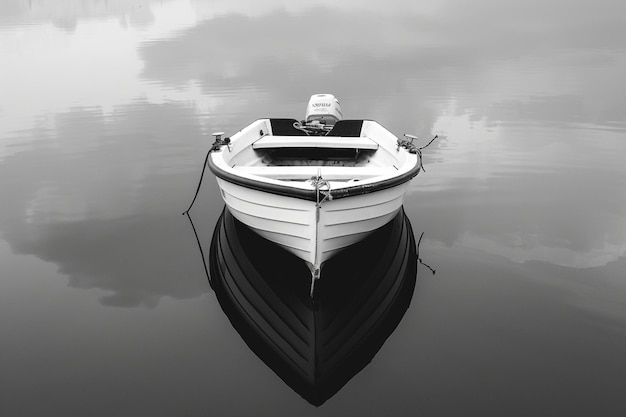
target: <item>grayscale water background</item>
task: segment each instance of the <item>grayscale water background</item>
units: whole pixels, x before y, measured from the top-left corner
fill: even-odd
[[[405,1],[241,1],[5,0],[0,3],[0,416],[31,416],[624,416],[626,412],[626,11],[623,1]],[[259,117],[303,117],[307,99],[314,93],[333,93],[339,98],[346,118],[374,118],[395,133],[416,133],[424,144],[436,133],[441,137],[425,151],[425,170],[414,181],[404,207],[417,235],[424,233],[419,256],[436,270],[435,276],[420,264],[413,301],[402,321],[369,365],[320,408],[313,407],[291,390],[246,346],[223,313],[207,281],[193,231],[183,213],[192,198],[213,131],[234,132]],[[214,178],[207,176],[192,212],[200,237],[208,241],[223,206]]]

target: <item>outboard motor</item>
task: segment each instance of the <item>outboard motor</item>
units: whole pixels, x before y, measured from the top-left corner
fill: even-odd
[[[342,120],[343,118],[339,102],[332,94],[316,94],[311,96],[306,110],[305,121],[306,125],[311,125],[320,124],[331,128],[336,122]]]

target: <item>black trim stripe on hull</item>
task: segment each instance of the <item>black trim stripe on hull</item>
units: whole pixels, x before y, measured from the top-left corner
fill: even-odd
[[[240,176],[222,169],[215,164],[212,155],[209,158],[207,163],[212,173],[217,177],[225,181],[251,189],[289,197],[312,201],[316,201],[317,195],[315,189],[308,190],[284,185],[269,183],[259,180]],[[403,184],[410,180],[418,174],[420,170],[420,165],[416,164],[413,168],[403,174],[374,183],[358,185],[350,187],[337,189],[333,189],[331,194],[333,199],[337,199],[366,194],[395,187]]]

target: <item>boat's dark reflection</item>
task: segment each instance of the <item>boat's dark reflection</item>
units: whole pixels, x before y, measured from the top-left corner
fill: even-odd
[[[351,378],[368,364],[397,326],[409,306],[414,291],[417,269],[417,254],[414,236],[408,219],[402,211],[392,221],[365,240],[337,255],[324,265],[321,279],[316,286],[315,303],[311,301],[309,294],[310,271],[301,260],[262,238],[238,221],[225,209],[215,228],[209,255],[210,280],[220,304],[232,324],[255,354],[294,390],[312,404],[319,406],[339,391]]]

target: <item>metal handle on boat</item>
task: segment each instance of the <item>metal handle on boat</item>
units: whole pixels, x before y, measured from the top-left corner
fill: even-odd
[[[406,149],[410,151],[411,151],[416,147],[413,145],[413,141],[418,138],[417,136],[405,133],[404,136],[407,139],[399,139],[398,137],[397,144],[397,151],[399,151],[401,147]]]

